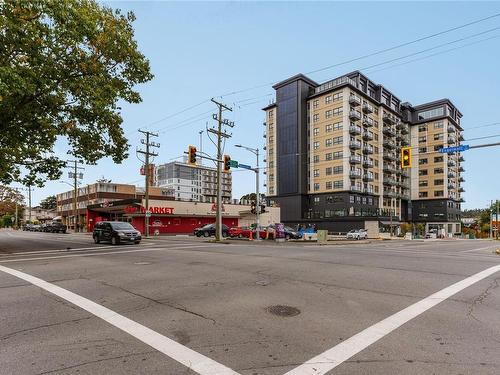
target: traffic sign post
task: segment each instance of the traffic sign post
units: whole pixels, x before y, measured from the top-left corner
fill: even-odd
[[[468,145],[462,145],[458,146],[442,148],[438,151],[441,153],[449,153],[462,152],[467,150],[471,147]]]

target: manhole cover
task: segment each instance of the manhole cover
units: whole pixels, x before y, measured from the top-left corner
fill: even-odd
[[[294,307],[283,305],[277,305],[273,306],[270,306],[266,308],[267,311],[272,314],[277,316],[284,317],[291,317],[300,314],[300,310]]]

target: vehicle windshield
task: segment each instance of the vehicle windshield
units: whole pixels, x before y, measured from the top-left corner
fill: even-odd
[[[119,222],[121,223],[112,223],[111,225],[113,229],[118,230],[135,230],[135,229],[131,224],[123,222]]]
[[[215,225],[213,224],[206,224],[206,225],[201,228],[203,229],[209,229]]]
[[[285,231],[288,231],[293,232],[295,231],[291,228],[287,226],[284,227]]]

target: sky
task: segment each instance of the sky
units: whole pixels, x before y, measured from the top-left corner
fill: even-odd
[[[354,70],[360,70],[374,81],[383,85],[401,99],[414,105],[447,97],[463,112],[464,144],[475,144],[500,142],[500,136],[477,140],[473,138],[500,135],[500,73],[500,16],[470,26],[386,52],[311,74],[307,73],[500,13],[500,3],[490,2],[201,2],[128,2],[110,1],[105,5],[136,13],[135,35],[139,48],[149,60],[155,79],[137,87],[143,99],[142,104],[122,104],[123,127],[130,143],[130,157],[119,166],[104,158],[95,166],[86,166],[82,183],[91,183],[102,176],[118,183],[144,184],[139,172],[141,164],[135,153],[141,138],[139,128],[158,132],[159,153],[154,162],[159,164],[181,159],[189,144],[200,146],[200,130],[216,125],[211,116],[217,109],[209,99],[213,97],[232,107],[233,111],[224,113],[225,118],[235,123],[234,128],[228,130],[233,136],[225,143],[225,152],[241,163],[255,165],[255,155],[233,146],[237,144],[263,149],[264,113],[262,109],[273,97],[272,83],[280,81],[298,73],[304,73],[317,82],[323,82]],[[464,151],[464,208],[486,207],[491,199],[500,199],[500,146]],[[255,174],[245,170],[234,170],[233,175],[233,198],[255,190]],[[33,192],[33,206],[48,195],[68,190],[70,181],[66,171],[59,181],[48,182],[44,188],[36,188]],[[203,151],[213,154],[216,150],[204,131],[202,135]],[[65,153],[66,143],[60,142],[55,146],[58,152]],[[439,45],[463,39],[445,46]]]

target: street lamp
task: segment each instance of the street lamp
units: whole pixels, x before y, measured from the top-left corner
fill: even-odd
[[[74,202],[75,200],[74,207],[74,231],[77,232],[76,224],[77,222],[78,209],[77,194],[74,194]],[[76,189],[76,187],[70,183],[65,181],[59,181],[60,183],[64,183]],[[77,185],[80,185],[80,183],[81,182],[77,181]]]
[[[259,180],[259,173],[260,175],[259,166],[259,150],[257,147],[256,149],[238,144],[235,147],[247,149],[245,150],[252,152],[256,157],[256,168],[252,169],[256,174],[256,240],[259,241],[261,240],[260,235],[260,203]]]

